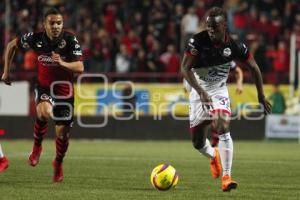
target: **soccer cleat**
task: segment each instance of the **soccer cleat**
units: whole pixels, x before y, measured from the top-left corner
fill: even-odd
[[[231,181],[231,177],[227,175],[226,175],[222,177],[222,189],[224,192],[228,192],[232,189],[236,189],[238,185],[238,183],[232,180]]]
[[[221,175],[222,171],[222,169],[220,161],[220,157],[218,148],[215,148],[215,157],[210,160],[210,167],[211,173],[213,177],[213,178],[217,178]]]
[[[34,167],[35,166],[38,164],[39,160],[42,150],[42,146],[38,146],[34,145],[33,148],[33,149],[28,159],[30,165]]]
[[[211,145],[212,147],[216,147],[218,145],[219,141],[219,136],[218,138],[219,135],[217,133],[213,132],[212,131],[211,138],[212,136],[211,141]]]
[[[54,182],[58,183],[63,181],[63,170],[62,163],[58,163],[55,159],[52,164],[53,164],[54,170],[53,182]]]
[[[5,171],[6,167],[7,169],[9,165],[9,161],[6,157],[2,157],[1,159],[0,157],[0,172],[1,172]]]

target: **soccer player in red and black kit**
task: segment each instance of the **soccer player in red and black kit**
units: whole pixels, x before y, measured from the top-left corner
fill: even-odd
[[[254,78],[258,95],[258,102],[262,105],[265,114],[271,113],[271,108],[270,104],[265,98],[263,88],[262,76],[258,66],[249,51],[245,44],[233,40],[226,31],[227,27],[227,22],[226,15],[221,8],[214,7],[208,11],[205,20],[206,30],[199,32],[192,37],[189,42],[183,58],[181,69],[184,77],[192,87],[189,98],[190,100],[190,129],[194,148],[198,150],[203,155],[211,159],[211,173],[214,178],[218,178],[222,175],[222,191],[229,191],[236,188],[238,184],[231,179],[231,172],[233,153],[233,142],[230,133],[229,127],[231,111],[230,108],[230,101],[227,88],[226,83],[231,66],[236,62],[240,66],[245,66],[251,71]],[[219,148],[213,148],[207,138],[208,130],[214,129],[219,134]]]
[[[4,157],[4,154],[2,150],[1,143],[0,146],[0,172],[2,172],[6,170],[9,165],[9,161],[5,155]]]
[[[74,96],[73,85],[73,74],[83,72],[84,68],[81,58],[82,54],[81,48],[74,34],[68,32],[63,29],[63,18],[61,13],[55,8],[51,8],[45,13],[43,21],[45,31],[34,33],[27,33],[20,37],[15,39],[8,43],[5,55],[5,61],[4,72],[1,79],[6,85],[11,85],[9,77],[10,66],[16,49],[26,50],[33,49],[38,55],[38,82],[36,88],[36,105],[37,117],[34,126],[34,143],[32,151],[29,157],[29,163],[32,167],[37,165],[42,151],[42,141],[47,131],[48,122],[51,118],[55,121],[56,141],[56,156],[53,162],[54,171],[53,182],[61,182],[63,179],[63,170],[62,165],[63,159],[68,148],[69,140],[69,135],[73,119]]]

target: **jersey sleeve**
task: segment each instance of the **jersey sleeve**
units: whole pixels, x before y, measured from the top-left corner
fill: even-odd
[[[193,36],[192,38],[190,38],[188,42],[185,50],[185,54],[189,56],[197,56],[199,54],[199,50],[197,42]]]
[[[70,55],[71,61],[82,61],[82,52],[81,47],[76,37],[76,36],[72,35],[74,36],[71,36],[70,41]]]
[[[249,49],[248,48],[244,43],[240,42],[241,43],[237,43],[236,55],[237,59],[243,61],[247,61],[249,59],[250,55]]]
[[[33,47],[34,41],[34,33],[32,32],[28,32],[30,33],[27,33],[18,38],[17,39],[17,45],[19,49],[23,50],[27,50]]]

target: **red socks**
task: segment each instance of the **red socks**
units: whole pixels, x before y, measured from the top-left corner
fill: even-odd
[[[41,146],[42,141],[45,136],[47,132],[48,127],[48,123],[46,121],[42,121],[38,119],[36,119],[36,121],[34,125],[34,144],[37,146]]]
[[[56,162],[61,163],[62,163],[63,159],[68,148],[69,142],[69,138],[61,139],[57,137],[56,138],[56,159],[55,157]]]

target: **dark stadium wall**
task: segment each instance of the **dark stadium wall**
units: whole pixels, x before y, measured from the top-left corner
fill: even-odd
[[[156,140],[173,140],[190,139],[190,135],[188,131],[189,123],[186,121],[175,120],[170,117],[163,117],[162,120],[153,120],[153,117],[142,117],[138,120],[120,121],[112,118],[108,118],[108,122],[106,126],[101,128],[88,128],[80,127],[75,118],[73,128],[71,132],[71,137],[74,139],[79,139],[83,138],[90,139],[111,139]],[[34,118],[32,117],[6,117],[0,116],[0,129],[4,129],[6,133],[5,135],[1,136],[1,139],[31,139],[32,137]],[[234,139],[247,140],[260,140],[264,139],[265,124],[265,120],[250,121],[248,120],[233,120],[231,124],[231,134]],[[96,124],[100,122],[104,120],[96,117],[86,117],[81,120],[86,124]],[[53,122],[50,122],[47,137],[50,138],[54,137],[54,129]]]

